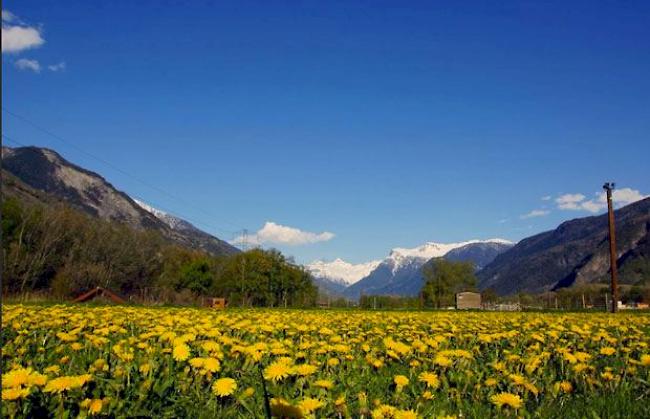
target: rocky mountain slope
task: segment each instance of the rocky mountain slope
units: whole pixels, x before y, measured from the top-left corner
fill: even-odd
[[[512,247],[513,243],[503,241],[489,241],[487,242],[473,243],[457,248],[451,250],[444,255],[445,259],[453,261],[472,262],[474,265],[477,271],[481,270],[495,259],[499,255]]]
[[[510,248],[513,243],[500,239],[484,240],[475,240],[464,242],[447,244],[430,242],[415,248],[396,248],[391,251],[388,257],[381,262],[369,275],[348,287],[344,291],[344,295],[352,299],[356,299],[363,294],[374,294],[412,296],[417,295],[423,285],[422,266],[429,260],[436,257],[445,257],[450,256],[453,260],[472,261],[478,266],[482,266],[487,263],[498,254]]]
[[[159,218],[156,213],[145,209],[126,194],[118,190],[98,174],[80,167],[66,160],[53,150],[35,147],[24,147],[14,148],[2,147],[3,182],[4,192],[21,198],[41,201],[46,203],[50,201],[62,201],[93,216],[126,224],[136,229],[151,229],[159,231],[163,236],[181,245],[202,250],[215,255],[236,253],[238,250],[226,242],[200,230],[183,220],[175,225],[170,224],[167,220]]]
[[[607,214],[565,221],[557,229],[532,236],[521,241],[514,247],[498,256],[478,274],[480,289],[492,288],[498,293],[504,295],[520,292],[542,292],[575,284],[607,281],[609,268],[608,225]],[[650,276],[650,197],[626,206],[615,211],[617,238],[618,263],[621,283],[637,283],[648,280]]]

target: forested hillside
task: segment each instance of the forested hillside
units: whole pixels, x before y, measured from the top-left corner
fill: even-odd
[[[171,242],[155,230],[139,230],[122,223],[94,218],[61,202],[50,202],[46,205],[35,199],[29,199],[38,193],[23,187],[21,197],[14,195],[4,200],[2,211],[2,227],[5,262],[3,276],[3,293],[11,295],[37,291],[45,292],[59,298],[66,299],[98,286],[108,288],[131,298],[180,303],[195,302],[202,296],[225,296],[232,305],[263,306],[305,306],[314,304],[317,292],[309,274],[301,267],[288,263],[280,252],[255,249],[245,253],[217,256],[180,246]]]

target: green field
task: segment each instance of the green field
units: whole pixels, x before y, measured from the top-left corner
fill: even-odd
[[[650,417],[650,314],[589,314],[323,311],[313,310],[237,310],[215,311],[205,309],[11,304],[3,306],[2,411],[3,417],[267,417],[320,417],[409,418],[420,417]]]

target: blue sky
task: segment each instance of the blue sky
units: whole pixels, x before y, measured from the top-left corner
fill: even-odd
[[[52,147],[74,162],[102,174],[117,187],[153,205],[182,216],[228,241],[245,227],[253,234],[271,221],[258,238],[303,262],[341,257],[354,263],[384,257],[392,247],[412,247],[428,241],[445,242],[497,237],[515,240],[552,228],[564,220],[602,211],[596,196],[604,180],[616,180],[622,203],[650,193],[650,49],[650,2],[410,2],[307,2],[125,1],[109,2],[3,1],[7,15],[3,14],[3,107],[66,139],[67,145],[3,111],[3,133],[21,143]],[[5,48],[5,31],[15,26],[36,31],[38,37],[21,38]],[[110,167],[79,150],[111,162]]]

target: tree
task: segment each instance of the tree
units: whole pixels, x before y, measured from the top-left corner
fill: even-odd
[[[498,295],[494,289],[492,288],[487,288],[481,292],[481,301],[485,303],[496,303],[498,300]]]
[[[451,261],[441,258],[436,258],[428,262],[423,266],[422,270],[425,281],[422,291],[422,297],[425,305],[437,308],[453,304],[455,294],[459,292],[475,290],[476,285],[476,281],[474,265],[470,262],[457,262]]]
[[[302,306],[314,305],[318,294],[317,288],[313,283],[311,275],[301,267],[287,262],[284,256],[278,250],[270,250],[255,249],[232,256],[227,260],[214,288],[216,293],[228,299],[232,305],[277,307]]]
[[[293,263],[278,251],[257,249],[229,256],[218,256],[172,244],[155,231],[134,229],[123,223],[96,218],[64,204],[56,203],[48,205],[8,198],[3,204],[2,232],[5,261],[3,268],[3,293],[20,294],[36,291],[48,291],[62,298],[68,298],[100,286],[122,294],[160,301],[190,303],[197,302],[200,296],[226,297],[232,305],[259,306],[313,306],[318,295],[310,274],[302,267]]]
[[[210,263],[207,257],[194,261],[182,267],[180,271],[180,284],[182,288],[186,288],[195,293],[202,295],[206,294],[207,290],[211,287],[213,281],[214,275],[211,271]]]

